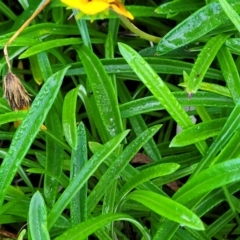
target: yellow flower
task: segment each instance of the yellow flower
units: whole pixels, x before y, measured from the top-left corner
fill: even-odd
[[[61,0],[62,2],[71,8],[79,9],[83,14],[89,15],[93,15],[104,12],[105,11],[109,9],[111,9],[115,12],[128,18],[132,20],[134,19],[133,15],[125,9],[124,5],[122,4],[120,0]]]

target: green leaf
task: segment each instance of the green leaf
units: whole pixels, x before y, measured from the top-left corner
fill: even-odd
[[[222,119],[217,119],[205,122],[203,122],[188,128],[179,133],[173,138],[171,142],[170,147],[173,147],[186,146],[197,142],[217,135],[222,129],[227,119],[225,118],[220,118]]]
[[[44,200],[41,194],[37,191],[33,196],[30,203],[29,210],[29,224],[30,232],[32,240],[50,240],[50,237],[47,228],[47,213],[45,205]]]
[[[236,54],[240,55],[240,49],[239,51],[240,42],[240,38],[231,38],[227,40],[225,44],[231,51],[232,52]]]
[[[202,37],[214,29],[227,21],[227,17],[224,12],[221,6],[218,2],[213,2],[208,4],[194,13],[184,20],[164,36],[157,46],[157,54],[163,54],[173,50],[184,46]],[[233,8],[240,12],[240,2],[237,0],[232,0],[228,2],[231,3]]]
[[[23,159],[31,145],[45,119],[47,114],[53,103],[55,99],[62,82],[64,75],[67,71],[68,67],[52,75],[43,86],[37,96],[33,102],[31,107],[26,116],[17,130],[15,134],[5,158],[2,163],[0,170],[0,205],[2,204],[6,194],[6,192],[14,177]]]
[[[115,136],[122,131],[122,123],[115,90],[111,81],[109,77],[103,67],[100,61],[94,53],[85,46],[83,46],[77,51],[83,63],[85,70],[86,71],[93,95],[100,117],[100,119],[95,119],[95,121],[102,121],[104,128],[105,136],[101,136],[104,142],[105,142]]]
[[[24,240],[24,236],[26,233],[26,229],[23,229],[19,234],[17,240]]]
[[[239,143],[240,135],[240,130],[236,131],[232,138],[230,140],[218,155],[215,159],[215,163],[220,162],[226,161],[228,159],[232,159],[240,157],[240,141]]]
[[[133,192],[128,195],[127,196],[125,200],[133,200],[139,202],[153,211],[158,214],[173,221],[177,222],[184,226],[199,230],[204,230],[204,226],[202,222],[197,215],[184,206],[171,199],[152,192],[140,190],[138,190]]]
[[[194,65],[190,63],[177,60],[164,58],[149,57],[145,57],[147,58],[144,58],[153,69],[158,73],[172,74],[176,75],[180,75],[182,76],[183,71],[190,72],[193,66]],[[133,71],[132,69],[126,62],[123,58],[117,58],[113,59],[102,59],[100,60],[105,69],[107,73],[110,73],[121,74],[120,77],[123,73],[127,74],[128,73],[132,73]],[[83,75],[87,74],[82,63],[78,62],[76,63],[71,63],[71,69],[69,69],[67,75]],[[223,80],[223,78],[222,74],[219,70],[211,68],[209,68],[206,74],[206,77],[209,78],[217,80]],[[131,75],[132,77],[135,75]],[[59,69],[59,66],[58,68],[55,69]]]
[[[143,148],[148,156],[154,161],[158,161],[162,158],[158,148],[154,139],[149,139],[149,141],[143,145]],[[147,125],[141,115],[136,115],[138,116],[130,117],[129,120],[133,130],[137,136],[138,136],[144,131],[148,129]],[[116,83],[118,83],[117,88],[119,93],[119,97],[122,102],[126,102],[127,103],[131,101],[132,99],[131,94],[129,93],[127,88],[124,83],[123,83],[119,81]],[[134,113],[133,109],[129,109],[129,113],[130,111],[133,115]]]
[[[67,187],[69,183],[69,179],[65,176],[64,178],[64,175],[56,175],[53,173],[49,171],[39,168],[31,168],[26,171],[30,173],[40,174],[44,174],[46,178],[46,176],[48,176],[55,180],[56,180],[65,188]]]
[[[11,19],[15,21],[17,17],[16,16],[12,10],[10,9],[12,8],[10,8],[2,2],[0,2],[0,8],[2,13],[4,13],[4,15]]]
[[[54,175],[60,176],[62,175],[64,155],[64,150],[62,146],[53,138],[50,136],[46,134],[46,156],[45,169],[50,172]],[[50,206],[53,206],[56,200],[59,190],[59,182],[54,178],[48,175],[45,175],[44,180],[44,195],[46,203]],[[55,133],[56,134],[58,139],[63,142],[63,131],[61,121],[61,117],[57,114],[57,110],[56,107],[52,107],[54,108],[51,108],[46,118],[45,123],[48,130]]]
[[[92,175],[96,170],[101,163],[115,150],[124,138],[125,138],[129,131],[127,130],[122,133],[118,135],[105,144],[103,148],[99,151],[93,155],[93,156],[84,166],[70,183],[69,185],[61,195],[49,213],[48,218],[48,228],[51,229],[56,221],[60,216],[62,212],[70,202],[76,194]]]
[[[228,48],[224,46],[222,46],[218,53],[218,61],[220,65],[224,78],[227,84],[227,86],[235,103],[240,99],[240,79],[237,67],[233,58]]]
[[[138,175],[139,171],[128,163],[121,173],[121,175],[125,180],[126,181],[130,181],[131,178],[132,180],[132,176]],[[144,190],[146,190],[152,191],[166,196],[167,196],[161,189],[152,183],[150,182],[146,182],[136,187],[139,189]],[[96,143],[90,142],[89,145],[90,148],[93,153],[97,152],[98,151],[104,147],[98,143]],[[112,163],[117,157],[117,156],[114,152],[110,157],[106,159],[106,164],[110,167]]]
[[[88,198],[88,214],[92,211],[104,194],[108,189],[111,185],[110,182],[118,178],[119,175],[131,160],[134,156],[147,141],[159,130],[161,126],[157,125],[155,126],[150,128],[146,130],[141,134],[127,146],[119,157],[115,159],[115,160],[101,178],[98,183],[93,190]]]
[[[23,53],[18,57],[21,59],[23,59],[34,55],[44,51],[49,50],[53,48],[58,47],[69,45],[78,45],[82,43],[82,39],[78,38],[66,38],[62,39],[52,40],[42,43],[36,44],[33,46],[29,48]],[[104,40],[102,39],[91,39],[93,43],[104,43]]]
[[[72,149],[71,161],[70,178],[71,180],[75,178],[87,162],[88,153],[87,144],[86,131],[83,123],[82,122],[78,125],[77,134],[77,143],[76,150]],[[88,188],[87,181],[80,190],[74,197],[70,203],[70,210],[71,220],[72,226],[73,226],[81,222],[84,222],[87,218],[87,190]]]
[[[0,117],[0,125],[3,124],[11,122],[20,121],[26,116],[27,112],[26,110],[18,110],[20,111],[15,111],[7,113],[1,114]]]
[[[189,0],[191,1],[183,0],[179,0],[177,1],[173,1],[161,4],[155,11],[157,13],[162,14],[166,14],[170,15],[176,13],[190,11],[196,10],[204,6],[202,1],[200,0]]]
[[[78,87],[74,89],[73,89],[67,93],[64,99],[63,106],[62,115],[62,119],[63,129],[66,140],[70,146],[74,149],[76,149],[77,145],[77,136],[76,117],[76,108],[78,91]]]
[[[240,109],[240,99],[228,118],[220,133],[212,144],[207,151],[203,158],[202,158],[194,172],[193,171],[192,177],[196,175],[203,169],[214,163],[214,159],[217,154],[227,143],[231,138],[236,131],[240,128],[240,113],[239,115]]]
[[[197,175],[192,178],[186,183],[175,193],[174,198],[177,201],[184,204],[197,197],[205,193],[217,188],[240,180],[240,174],[239,176],[240,166],[240,159],[238,158],[214,165],[204,170]]]
[[[226,0],[219,0],[220,5],[221,5],[223,10],[228,17],[232,22],[239,32],[240,32],[240,18],[238,14],[231,6]]]
[[[150,240],[150,238],[147,233],[141,226],[141,225],[137,223],[137,221],[127,214],[116,213],[114,214],[106,214],[95,217],[75,226],[75,227],[71,228],[61,235],[58,237],[54,239],[57,240],[67,240],[65,239],[72,240],[80,240],[85,239],[90,235],[95,232],[100,228],[114,221],[119,221],[124,220],[132,222],[141,230],[144,236],[144,239],[149,240]]]
[[[179,164],[173,163],[162,163],[164,164],[159,164],[155,166],[149,167],[146,169],[133,176],[130,180],[128,180],[126,184],[123,186],[118,194],[118,198],[117,198],[116,202],[118,202],[129,192],[134,188],[139,185],[152,179],[160,176],[164,176],[172,173],[176,171],[180,166]]]
[[[212,93],[199,91],[201,92],[195,93],[194,98],[188,99],[185,92],[173,92],[173,94],[177,99],[181,105],[182,106],[202,106],[220,108],[232,108],[235,106],[231,98]],[[164,107],[155,97],[151,96],[147,97],[142,97],[142,98],[131,101],[129,101],[120,105],[121,116],[124,117],[129,117],[141,114],[160,110],[164,109]],[[229,90],[228,92],[228,96],[230,96]],[[227,88],[224,89],[228,90]]]
[[[127,45],[123,44],[124,43],[119,43],[119,49],[121,53],[125,59],[137,75],[157,99],[164,107],[172,117],[183,129],[193,125],[193,123],[187,114],[183,109],[175,97],[163,81],[158,75],[151,67],[137,52]],[[207,147],[205,143],[199,142],[197,145],[203,154]]]
[[[204,78],[208,68],[209,68],[217,53],[222,45],[230,35],[224,35],[220,34],[210,39],[207,43],[203,48],[198,57],[187,80],[187,84],[186,91],[189,95],[196,93],[198,89],[200,84]]]
[[[221,95],[226,96],[230,98],[231,96],[230,92],[228,88],[217,84],[204,82],[201,82],[199,86],[198,85],[198,89],[211,92]],[[182,83],[178,85],[181,86],[186,87],[187,85],[186,83]],[[196,95],[194,94],[193,100],[194,99]],[[187,74],[185,74],[183,75],[187,76]]]

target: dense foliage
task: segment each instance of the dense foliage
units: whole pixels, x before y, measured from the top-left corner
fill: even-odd
[[[6,90],[18,77],[32,98],[30,109],[16,105],[9,106],[10,99],[0,98],[0,157],[0,238],[44,240],[49,239],[63,240],[80,239],[148,239],[159,240],[176,239],[183,240],[204,239],[240,239],[240,203],[239,199],[240,179],[240,79],[239,75],[240,65],[240,0],[180,0],[160,1],[150,0],[125,2],[126,12],[117,0],[110,2],[109,15],[79,15],[78,9],[68,9],[58,0],[52,0],[8,46],[9,64],[3,52],[0,67],[4,88],[0,87],[0,93],[6,97]],[[45,1],[32,0],[0,1],[0,45],[2,49],[13,35]],[[128,16],[134,20],[129,20],[114,9],[117,5]],[[10,87],[8,94],[15,89]]]

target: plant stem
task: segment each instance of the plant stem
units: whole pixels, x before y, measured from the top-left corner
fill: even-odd
[[[158,42],[162,39],[161,38],[148,34],[139,29],[126,18],[126,17],[119,15],[119,17],[122,22],[130,31],[134,33],[141,38],[155,43],[160,43]]]

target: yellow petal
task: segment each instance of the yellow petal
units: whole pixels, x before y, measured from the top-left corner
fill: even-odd
[[[61,0],[61,2],[62,2],[68,6],[72,8],[74,8],[79,9],[79,5],[80,6],[84,4],[87,4],[88,2],[88,0]]]
[[[89,15],[93,15],[101,12],[104,11],[110,7],[110,4],[103,0],[94,0],[90,2],[91,1],[85,0],[60,0],[64,3],[69,6],[69,7],[78,9],[85,14]]]
[[[134,19],[133,15],[125,9],[124,5],[121,3],[117,1],[115,3],[111,4],[111,8],[117,13],[126,17],[132,20]]]
[[[91,15],[93,15],[101,12],[104,11],[110,7],[110,4],[109,4],[105,2],[96,1],[92,1],[87,4],[83,5],[80,10],[86,14]]]

